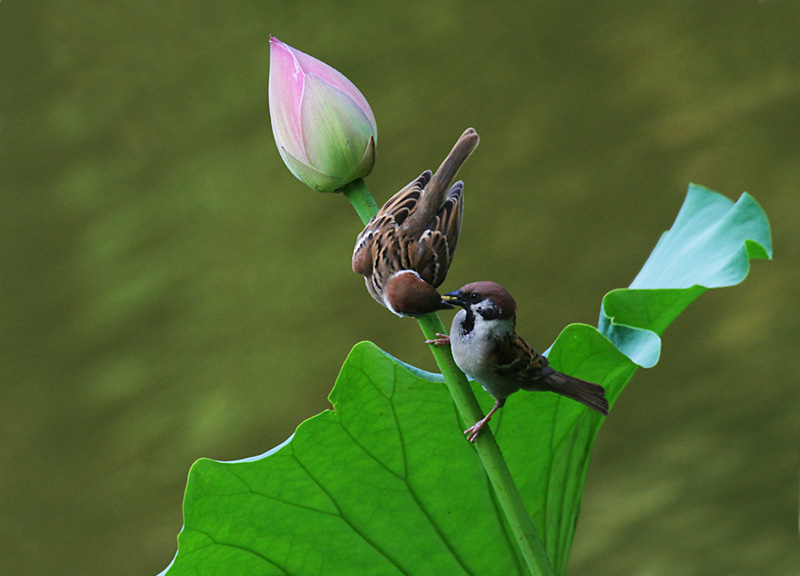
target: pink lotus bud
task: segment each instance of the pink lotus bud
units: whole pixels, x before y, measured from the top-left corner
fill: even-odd
[[[351,81],[330,66],[271,37],[270,42],[269,99],[270,114],[274,137],[282,158],[291,172],[304,183],[321,192],[335,191],[347,184],[369,174],[374,164],[377,129],[375,119],[368,102]]]

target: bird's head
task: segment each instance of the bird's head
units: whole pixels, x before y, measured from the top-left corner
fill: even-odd
[[[516,303],[507,290],[497,283],[488,281],[481,281],[468,284],[457,290],[443,295],[442,300],[449,304],[460,306],[467,311],[467,317],[472,316],[487,321],[497,320],[514,322],[515,318]]]
[[[440,310],[451,309],[452,305],[443,299],[432,285],[422,279],[417,272],[410,270],[403,270],[393,274],[388,281],[383,289],[383,297],[385,305],[393,312],[400,316],[419,316]]]

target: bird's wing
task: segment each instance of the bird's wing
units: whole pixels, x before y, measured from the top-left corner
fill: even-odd
[[[608,414],[609,404],[605,396],[605,389],[600,385],[575,378],[556,371],[550,366],[546,358],[536,352],[515,333],[514,337],[498,345],[495,360],[495,372],[500,376],[516,379],[520,388],[529,391],[551,391],[581,403],[604,415]]]
[[[513,337],[500,343],[496,348],[494,361],[495,371],[500,376],[517,378],[520,382],[531,382],[551,375],[555,371],[550,367],[546,358],[538,353],[523,340],[516,332]]]
[[[436,287],[442,284],[449,269],[459,236],[463,213],[463,182],[459,181],[451,189],[443,205],[429,228],[422,234],[417,243],[412,259],[412,268],[416,270],[424,280]]]
[[[381,257],[381,253],[396,237],[397,229],[413,211],[419,201],[423,189],[430,179],[432,175],[430,171],[425,171],[417,178],[391,197],[371,220],[367,224],[363,231],[357,237],[352,259],[353,272],[367,276],[372,272],[376,260]]]

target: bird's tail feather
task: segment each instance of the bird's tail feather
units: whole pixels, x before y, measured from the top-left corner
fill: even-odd
[[[468,128],[462,134],[448,155],[439,167],[434,174],[430,187],[437,190],[446,191],[450,186],[460,168],[475,149],[479,142],[479,137],[476,131],[472,128]]]
[[[448,155],[433,175],[431,179],[426,185],[417,207],[401,225],[401,231],[408,233],[420,233],[441,208],[444,202],[448,190],[458,171],[462,165],[476,148],[480,139],[476,131],[472,128],[468,128],[462,134]]]
[[[547,378],[548,389],[561,395],[581,403],[604,415],[608,415],[609,404],[605,396],[605,390],[602,386],[586,381],[575,378],[559,372],[556,372]]]

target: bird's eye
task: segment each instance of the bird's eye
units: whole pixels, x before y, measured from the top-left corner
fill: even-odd
[[[477,301],[479,298],[479,294],[474,292],[470,294],[470,299],[474,301]]]

